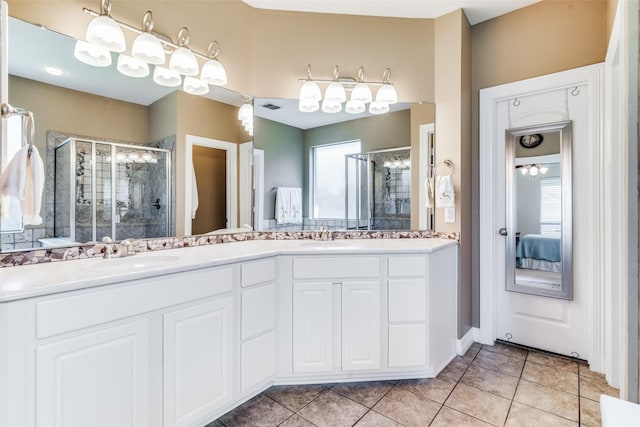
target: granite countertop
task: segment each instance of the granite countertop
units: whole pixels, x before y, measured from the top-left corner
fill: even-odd
[[[458,241],[449,239],[425,238],[427,239],[365,239],[321,241],[317,240],[254,240],[230,243],[198,246],[167,250],[158,250],[140,253],[129,257],[109,259],[96,258],[80,259],[67,262],[48,262],[22,266],[14,268],[0,268],[0,302],[4,302],[138,279],[203,268],[219,266],[227,264],[278,255],[382,254],[393,253],[429,253],[448,247],[458,245]]]

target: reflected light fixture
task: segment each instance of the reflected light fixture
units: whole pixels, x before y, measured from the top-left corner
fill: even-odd
[[[182,79],[179,73],[169,69],[160,66],[156,66],[154,70],[153,79],[156,84],[163,86],[170,87],[174,87],[178,86],[182,83]]]
[[[139,78],[148,76],[150,72],[149,67],[147,63],[141,60],[124,54],[120,54],[118,58],[117,67],[118,71],[124,75],[131,77]]]
[[[520,169],[521,175],[525,175],[529,174],[531,177],[535,177],[539,174],[544,174],[548,171],[548,167],[544,165],[532,164],[528,164],[526,165],[517,165],[515,169]]]
[[[106,67],[111,65],[112,59],[110,51],[103,47],[81,40],[77,40],[74,49],[74,56],[80,61],[91,66],[102,67]]]
[[[366,103],[370,105],[368,111],[372,114],[384,114],[390,110],[389,105],[397,103],[398,99],[396,90],[390,80],[390,69],[386,68],[383,74],[383,80],[378,82],[366,82],[364,78],[364,67],[360,67],[358,71],[358,79],[340,76],[339,66],[335,65],[332,80],[315,79],[311,78],[310,63],[307,68],[307,79],[297,79],[304,84],[300,87],[299,100],[299,110],[303,112],[314,112],[318,110],[322,100],[322,111],[326,113],[336,113],[341,111],[345,102],[345,111],[350,114],[358,114],[367,111]],[[374,102],[370,86],[372,85],[380,86]],[[324,101],[318,83],[328,83],[324,95]],[[347,91],[352,92],[347,102]]]
[[[122,52],[126,49],[125,38],[122,29],[118,23],[110,16],[111,6],[111,0],[101,0],[101,10],[100,15],[92,20],[88,25],[85,38],[87,42],[103,47],[111,51],[118,52]]]
[[[217,41],[212,41],[209,45],[207,55],[210,59],[203,65],[200,76],[200,80],[208,84],[222,86],[227,84],[227,77],[226,70],[217,58],[220,50]]]
[[[172,54],[170,59],[169,68],[170,69],[186,76],[196,76],[199,72],[199,67],[197,59],[194,53],[188,48],[189,36],[189,32],[187,27],[182,27],[178,34],[178,47]]]
[[[240,106],[238,113],[238,119],[242,124],[246,131],[253,137],[253,101],[252,97],[243,94],[242,97],[244,103]]]
[[[132,45],[131,50],[131,56],[149,64],[160,65],[166,63],[165,52],[163,46],[159,39],[151,33],[154,26],[152,11],[147,11],[143,17],[142,33],[137,36]]]
[[[209,91],[209,85],[201,80],[190,76],[185,76],[184,83],[183,87],[184,91],[190,94],[197,95],[206,95]]]

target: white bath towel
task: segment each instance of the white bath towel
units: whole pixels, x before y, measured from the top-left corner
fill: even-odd
[[[438,176],[436,184],[436,207],[441,208],[446,208],[455,207],[455,197],[454,186],[453,182],[452,175],[447,175],[445,176]]]
[[[191,216],[194,220],[196,216],[196,212],[199,206],[198,188],[197,185],[195,169],[192,164],[192,183],[191,206]]]
[[[29,146],[25,146],[15,154],[13,158],[7,166],[0,177],[0,195],[14,197],[20,201],[20,214],[25,225],[31,224],[38,225],[42,223],[42,218],[40,212],[44,182],[44,166],[36,146],[32,146],[30,156],[29,153]]]
[[[278,224],[302,224],[302,198],[301,189],[297,187],[278,187],[276,192],[275,211],[275,219]]]
[[[426,200],[425,207],[428,208],[434,208],[434,185],[433,178],[427,178],[425,181],[425,188]]]

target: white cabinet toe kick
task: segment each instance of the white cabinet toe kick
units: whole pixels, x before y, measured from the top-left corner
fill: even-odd
[[[78,426],[188,426],[201,427],[274,384],[294,384],[435,377],[456,355],[458,245],[448,245],[420,253],[279,254],[220,265],[0,303],[0,425],[9,427]]]

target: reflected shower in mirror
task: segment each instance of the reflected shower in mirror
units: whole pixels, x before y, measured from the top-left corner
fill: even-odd
[[[507,290],[566,299],[572,299],[572,239],[571,142],[571,121],[506,130],[506,172],[507,176],[506,201],[507,234],[506,245]]]

